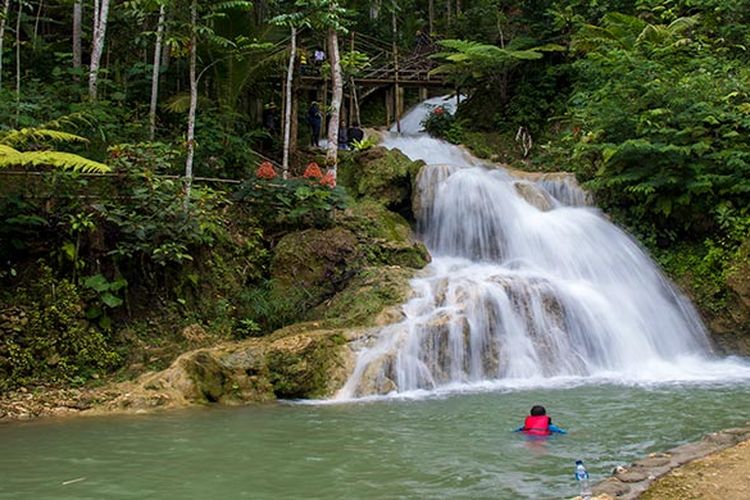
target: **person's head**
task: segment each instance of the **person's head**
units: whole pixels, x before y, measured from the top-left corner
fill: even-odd
[[[530,413],[531,416],[545,416],[546,414],[546,410],[543,406],[539,405],[536,405],[531,408]]]
[[[360,127],[360,123],[357,121],[353,121],[352,126],[354,128],[358,128]]]
[[[311,108],[317,110],[318,108],[318,103],[315,101],[314,100],[311,104]]]

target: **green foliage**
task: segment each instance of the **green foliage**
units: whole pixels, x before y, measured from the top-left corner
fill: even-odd
[[[457,85],[462,88],[468,88],[475,87],[486,81],[496,79],[499,73],[510,69],[523,61],[537,60],[542,58],[545,52],[557,52],[565,50],[562,46],[552,44],[523,48],[517,48],[510,45],[506,48],[493,45],[463,40],[443,40],[438,43],[449,51],[436,53],[433,57],[437,59],[441,59],[445,62],[431,72],[435,74],[446,74]]]
[[[124,293],[127,286],[127,280],[121,277],[114,280],[110,281],[100,273],[86,278],[83,282],[83,286],[90,289],[95,292],[96,298],[95,303],[89,306],[86,312],[87,319],[92,320],[97,320],[99,325],[105,329],[110,329],[112,325],[112,321],[108,313],[109,310],[120,307],[123,303],[123,299],[119,293]]]
[[[252,179],[243,183],[234,195],[235,199],[252,204],[255,209],[260,221],[268,227],[291,229],[307,227],[326,227],[331,225],[333,210],[346,208],[346,193],[341,187],[330,188],[323,186],[315,179],[310,180],[304,179],[272,180]]]
[[[55,278],[50,268],[42,263],[39,278],[27,287],[20,288],[11,302],[11,306],[1,310],[0,334],[0,389],[5,390],[28,384],[42,383],[82,383],[86,380],[110,369],[118,363],[119,357],[109,346],[105,336],[86,322],[84,314],[84,305],[80,297],[78,288],[68,280]]]
[[[241,318],[235,324],[234,334],[235,338],[243,338],[268,334],[278,329],[302,320],[306,311],[309,307],[310,296],[301,289],[286,290],[283,294],[276,291],[269,281],[256,287],[247,287],[241,290],[237,299],[237,317]]]
[[[433,109],[421,123],[425,131],[434,136],[445,140],[454,144],[458,144],[464,141],[464,131],[462,122],[457,119],[455,115],[450,113],[443,108],[439,106]]]
[[[80,142],[88,142],[85,138],[74,134],[48,128],[23,128],[7,130],[0,133],[0,168],[36,166],[49,166],[64,170],[87,172],[109,172],[109,167],[99,162],[91,160],[75,154],[57,151],[27,151],[23,152],[16,150],[13,146],[38,146],[46,142],[59,142],[63,143]],[[62,119],[48,125],[52,126],[67,122]]]
[[[374,137],[370,136],[371,137],[365,137],[360,141],[355,139],[352,143],[352,150],[356,152],[366,151],[374,147],[378,144],[378,139]]]
[[[105,201],[95,206],[99,216],[106,226],[106,230],[113,234],[115,245],[108,253],[117,260],[132,260],[136,262],[149,262],[161,266],[180,265],[193,260],[192,250],[203,245],[212,245],[218,240],[226,237],[226,222],[219,208],[229,202],[221,193],[208,188],[194,187],[191,191],[191,202],[186,210],[182,183],[174,180],[156,177],[144,172],[131,175],[120,187],[129,194],[126,203]]]
[[[690,32],[696,18],[679,18],[668,25],[650,25],[638,19],[613,14],[605,17],[604,26],[596,30],[586,26],[580,33],[576,46],[587,49],[586,57],[575,64],[580,74],[571,115],[579,130],[574,150],[579,172],[586,179],[601,203],[613,210],[629,207],[627,215],[632,225],[653,223],[665,236],[697,231],[704,233],[716,229],[717,221],[712,215],[719,201],[743,211],[750,192],[750,146],[744,138],[750,131],[750,93],[746,83],[750,77],[747,66],[724,55],[720,50]]]

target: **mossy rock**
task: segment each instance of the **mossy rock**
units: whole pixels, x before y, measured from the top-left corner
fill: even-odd
[[[431,259],[429,253],[423,243],[413,239],[411,227],[404,217],[387,209],[382,205],[372,200],[363,200],[353,204],[337,217],[337,223],[351,231],[358,238],[362,254],[369,265],[385,264],[420,269],[427,265]]]
[[[400,151],[396,149],[391,150],[379,146],[362,152],[356,155],[351,162],[342,163],[338,172],[339,183],[345,186],[352,195],[358,198],[370,198],[411,219],[411,195],[416,177],[424,161],[413,162]]]
[[[415,275],[413,270],[395,266],[365,268],[351,282],[348,287],[330,300],[314,309],[311,318],[322,320],[327,327],[338,327],[371,326],[391,322],[398,311],[389,310],[389,308],[399,307],[408,300],[411,293],[410,279]]]
[[[274,249],[271,267],[274,293],[283,296],[305,292],[307,303],[315,304],[343,287],[351,273],[350,266],[355,262],[359,252],[357,239],[351,231],[340,227],[327,230],[313,229],[291,233],[283,237]]]
[[[342,385],[345,378],[336,376],[334,372],[345,365],[342,355],[346,345],[346,339],[340,331],[324,331],[308,332],[290,336],[282,336],[270,344],[266,359],[269,379],[276,397],[285,399],[300,398],[314,398],[330,395],[332,385],[339,378],[337,385]]]
[[[750,239],[747,239],[739,248],[727,265],[726,283],[727,299],[726,307],[710,321],[709,325],[721,350],[728,353],[750,355]]]

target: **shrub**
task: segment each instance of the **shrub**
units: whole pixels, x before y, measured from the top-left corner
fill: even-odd
[[[83,302],[80,297],[78,288],[69,280],[55,278],[47,264],[41,264],[39,278],[30,286],[17,291],[10,307],[0,312],[0,389],[8,390],[21,385],[43,383],[81,383],[102,371],[110,369],[118,363],[119,357],[110,347],[104,335],[86,321]]]
[[[454,144],[458,144],[462,142],[464,134],[463,125],[456,117],[441,106],[436,106],[421,123],[425,130],[432,136],[443,139]]]

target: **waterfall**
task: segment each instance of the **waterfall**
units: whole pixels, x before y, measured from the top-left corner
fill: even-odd
[[[413,298],[403,306],[405,320],[382,329],[375,343],[361,351],[354,372],[337,397],[341,399],[477,384],[489,381],[544,382],[559,377],[603,378],[640,381],[715,379],[733,375],[743,363],[714,359],[704,326],[691,303],[676,290],[632,237],[605,219],[571,175],[519,175],[478,160],[460,148],[420,133],[420,122],[434,105],[448,105],[446,98],[434,98],[418,106],[402,119],[402,136],[392,132],[384,138],[385,147],[401,149],[410,158],[427,162],[418,178],[416,212],[420,234],[434,259],[422,275],[412,280]]]

